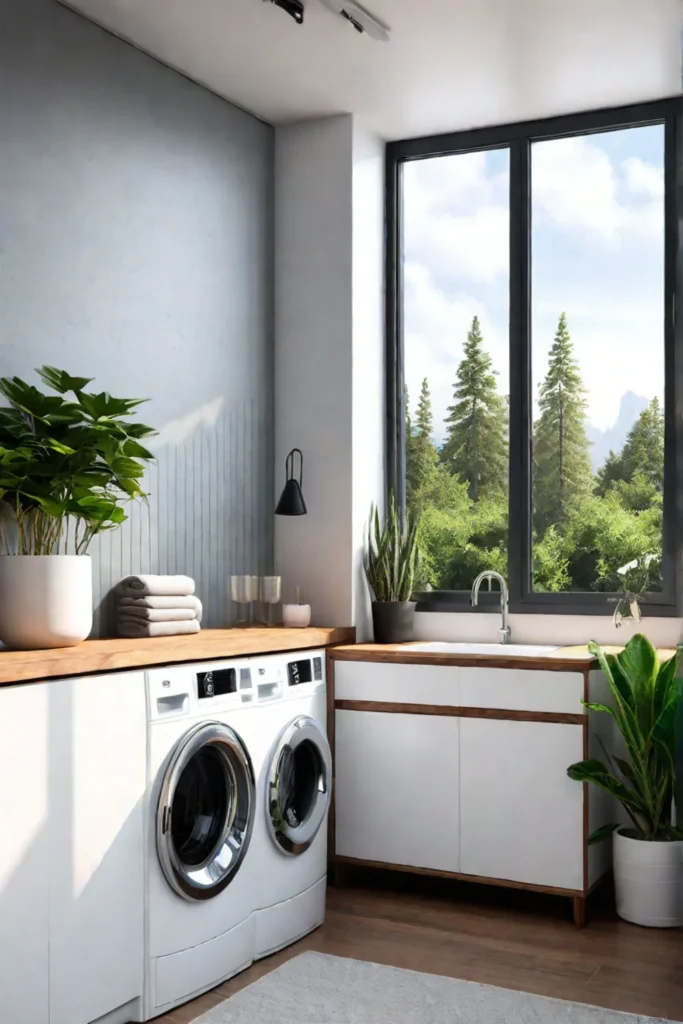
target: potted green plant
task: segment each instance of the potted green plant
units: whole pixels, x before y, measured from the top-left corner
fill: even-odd
[[[676,732],[683,694],[683,680],[676,677],[680,652],[661,662],[656,651],[644,635],[636,634],[619,654],[607,654],[595,643],[589,644],[589,652],[597,656],[611,692],[611,704],[585,703],[590,712],[611,715],[621,738],[619,754],[605,750],[607,764],[596,758],[571,765],[567,770],[571,779],[596,785],[610,793],[621,805],[630,822],[628,826],[615,822],[602,826],[589,837],[589,843],[597,843],[613,836],[614,869],[617,910],[621,917],[636,924],[658,927],[683,925],[683,828],[676,824],[674,801],[676,786]]]
[[[10,405],[0,409],[0,641],[18,649],[37,649],[74,645],[87,637],[92,627],[92,574],[88,546],[96,534],[118,526],[125,520],[124,501],[145,497],[140,481],[152,455],[139,441],[156,433],[152,428],[128,418],[142,400],[113,398],[110,394],[85,391],[91,380],[46,365],[36,372],[54,394],[47,394],[17,377],[0,379],[0,392]]]
[[[365,567],[366,576],[373,600],[372,609],[375,641],[379,643],[398,643],[412,639],[416,603],[411,601],[419,559],[419,550],[417,538],[418,521],[408,517],[402,524],[393,493],[390,494],[388,511],[383,524],[376,506],[371,509]]]
[[[642,618],[640,603],[646,600],[647,592],[659,589],[661,585],[661,556],[645,554],[618,568],[614,577],[605,574],[605,579],[613,581],[618,592],[616,596],[608,598],[608,603],[616,605],[613,615],[614,628],[620,628],[625,620],[631,620],[639,623]]]

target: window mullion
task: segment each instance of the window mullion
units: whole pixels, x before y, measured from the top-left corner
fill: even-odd
[[[531,512],[530,463],[531,417],[530,246],[531,219],[530,142],[529,138],[519,138],[510,146],[510,426],[509,535],[508,562],[511,601],[517,604],[529,596],[531,577]]]

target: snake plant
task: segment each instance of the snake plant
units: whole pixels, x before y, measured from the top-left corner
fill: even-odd
[[[378,510],[373,504],[370,515],[368,544],[365,562],[365,571],[369,587],[376,602],[402,602],[410,600],[414,587],[419,561],[419,551],[417,539],[418,520],[407,517],[404,524],[396,506],[395,496],[391,493],[388,510],[383,524]]]
[[[676,786],[676,735],[681,723],[681,703],[683,699],[683,680],[676,678],[680,651],[661,663],[657,653],[645,636],[638,634],[633,637],[619,655],[607,654],[595,643],[589,644],[589,651],[598,658],[612,695],[611,705],[584,702],[589,711],[610,714],[621,734],[627,756],[622,758],[605,751],[608,764],[593,758],[568,767],[568,776],[576,781],[593,783],[611,794],[619,801],[631,820],[637,838],[648,841],[683,839],[682,816],[674,825],[673,804]],[[618,822],[600,827],[589,838],[589,843],[599,842],[621,826]]]

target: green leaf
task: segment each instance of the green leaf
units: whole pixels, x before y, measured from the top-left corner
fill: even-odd
[[[63,394],[70,391],[76,392],[80,391],[93,381],[92,379],[81,377],[72,377],[66,371],[60,370],[50,366],[44,366],[41,368],[37,368],[36,372],[47,385],[57,391]]]
[[[610,823],[602,826],[592,832],[588,838],[588,845],[594,845],[612,837],[614,832],[622,826],[618,823]]]
[[[58,452],[65,455],[73,455],[76,451],[69,446],[53,438],[50,438],[47,443],[49,447]]]
[[[132,457],[148,460],[152,460],[156,457],[153,454],[136,441],[137,440],[129,439],[122,444],[122,455]]]
[[[619,779],[612,775],[603,763],[595,758],[571,765],[566,772],[572,780],[583,782],[591,782],[613,795],[625,806],[636,811],[642,810],[642,802],[638,795],[631,790]]]
[[[613,754],[613,758],[619,769],[625,777],[632,780],[635,776],[632,765],[627,761]]]

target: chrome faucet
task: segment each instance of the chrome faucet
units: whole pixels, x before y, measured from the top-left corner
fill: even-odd
[[[479,600],[479,592],[482,582],[489,581],[489,591],[490,589],[490,581],[495,580],[499,582],[501,595],[501,608],[502,622],[499,631],[499,639],[501,644],[506,644],[509,640],[511,635],[511,631],[508,621],[508,590],[506,582],[503,576],[496,571],[484,571],[478,575],[473,584],[471,595],[471,600],[472,606],[477,607]]]

